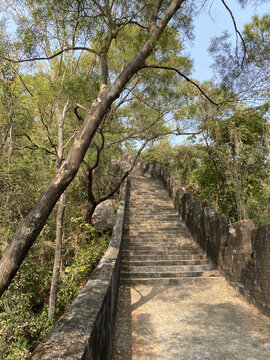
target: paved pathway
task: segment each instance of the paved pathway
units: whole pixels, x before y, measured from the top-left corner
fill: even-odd
[[[197,245],[193,243],[189,234],[175,212],[166,192],[158,181],[137,176],[132,178],[129,204],[125,221],[125,230],[122,269],[122,284],[120,288],[113,355],[114,360],[178,359],[193,360],[256,360],[270,360],[270,320],[262,315],[238,295],[211,266]]]

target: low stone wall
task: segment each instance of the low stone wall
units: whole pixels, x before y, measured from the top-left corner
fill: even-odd
[[[80,359],[85,360],[107,360],[111,359],[113,334],[116,314],[116,307],[120,276],[121,247],[127,191],[128,184],[126,180],[121,189],[116,222],[108,249],[95,269],[81,292],[52,330],[36,349],[30,358],[34,360],[61,360],[65,359],[70,360]]]
[[[229,283],[234,287],[246,298],[268,316],[270,316],[270,224],[255,229],[252,220],[244,220],[231,224],[229,218],[224,216],[220,217],[215,216],[214,210],[209,207],[203,207],[199,201],[193,201],[193,197],[191,193],[186,193],[180,182],[172,177],[164,165],[156,164],[150,164],[138,159],[137,167],[146,175],[159,178],[167,189],[181,217],[185,222],[196,242],[198,242],[206,253],[209,258],[221,272]],[[132,156],[125,152],[123,160],[130,162],[132,160]]]

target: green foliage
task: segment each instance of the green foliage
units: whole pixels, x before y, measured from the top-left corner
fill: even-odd
[[[89,276],[89,275],[106,250],[110,240],[109,236],[99,231],[95,228],[83,222],[83,218],[72,218],[71,221],[79,224],[81,231],[81,239],[77,246],[72,262],[69,264],[67,263],[65,267],[63,276],[61,276],[57,301],[57,314],[63,312],[68,304],[73,300]],[[89,243],[85,243],[85,239],[89,239]]]
[[[223,86],[240,95],[239,100],[245,102],[269,101],[269,83],[270,79],[269,75],[270,59],[269,41],[270,29],[270,16],[267,14],[260,18],[257,16],[253,17],[252,23],[246,25],[242,35],[243,41],[235,50],[232,46],[230,36],[227,32],[221,36],[213,39],[209,50],[214,57],[215,61],[214,66],[221,76]]]
[[[50,287],[53,257],[53,243],[50,247],[47,242],[42,241],[44,233],[40,240],[32,249],[9,288],[0,301],[0,358],[9,360],[22,359],[26,359],[33,350],[47,333],[52,325],[52,321],[48,319],[47,315],[48,311],[48,298]],[[110,239],[106,234],[102,234],[94,228],[82,223],[82,219],[72,219],[73,226],[79,236],[72,232],[69,237],[69,244],[66,242],[63,249],[63,267],[60,280],[56,312],[59,317],[68,305],[72,302],[84,284],[89,275],[103,254],[107,247]],[[47,258],[42,255],[47,252]]]
[[[142,157],[144,161],[156,163],[161,163],[169,167],[171,163],[171,160],[173,156],[173,152],[174,152],[171,144],[168,139],[161,141],[150,147],[142,153]]]
[[[269,202],[270,198],[269,157],[269,139],[270,131],[266,116],[268,109],[267,105],[255,108],[238,108],[229,111],[222,116],[209,119],[202,124],[204,137],[208,144],[203,145],[197,144],[172,147],[169,143],[164,142],[151,147],[144,152],[143,157],[146,161],[160,162],[166,165],[174,176],[181,180],[186,189],[192,191],[197,199],[201,200],[204,205],[211,205],[218,214],[229,216],[232,222],[245,218],[249,218],[253,220],[256,226],[262,225],[270,222]]]

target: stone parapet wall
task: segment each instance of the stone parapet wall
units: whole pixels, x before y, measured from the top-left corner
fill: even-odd
[[[30,359],[35,360],[55,360],[59,359],[78,360],[107,360],[111,359],[113,335],[116,313],[116,307],[120,276],[121,246],[128,185],[126,180],[121,189],[116,222],[108,249],[91,275],[86,284],[71,306],[67,310],[52,330],[36,349],[33,353]]]
[[[252,220],[244,220],[231,224],[229,218],[224,216],[217,217],[211,207],[203,207],[199,201],[193,201],[193,197],[191,193],[186,193],[179,180],[174,179],[164,165],[147,163],[139,159],[136,165],[144,175],[159,178],[167,189],[181,217],[190,231],[196,242],[198,242],[206,253],[209,258],[222,273],[230,284],[234,287],[246,298],[268,316],[270,316],[270,224],[255,229]],[[123,154],[123,161],[132,162],[132,156],[126,152]]]

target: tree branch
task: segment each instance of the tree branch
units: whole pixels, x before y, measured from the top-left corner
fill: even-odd
[[[25,59],[20,59],[16,60],[8,58],[4,56],[0,56],[3,59],[10,62],[15,63],[19,63],[35,61],[46,60],[50,60],[60,55],[65,52],[76,50],[84,50],[93,53],[98,56],[100,55],[94,50],[90,48],[82,46],[77,46],[79,47],[68,47],[64,49],[60,50],[54,54],[51,55],[47,57],[37,57]]]
[[[105,141],[105,139],[102,129],[99,129],[100,134],[102,139],[101,145],[100,146],[96,145],[97,153],[96,161],[94,165],[91,168],[90,166],[90,171],[92,172],[98,167],[100,159],[100,154],[102,151],[104,147]]]
[[[56,145],[53,142],[50,136],[50,132],[48,127],[44,120],[43,116],[41,112],[40,107],[38,109],[41,121],[41,122],[45,128],[46,130],[48,139],[52,147],[54,148],[56,153],[57,153]]]
[[[158,17],[158,12],[162,4],[163,0],[157,0],[153,8],[152,13],[150,17],[150,27],[151,29],[155,28]]]
[[[73,135],[69,138],[66,144],[64,145],[63,150],[64,150],[75,137],[77,135],[78,131],[75,131]]]
[[[175,71],[179,75],[182,77],[188,82],[192,83],[204,96],[208,101],[217,106],[220,104],[215,102],[205,93],[205,92],[199,85],[187,76],[174,67],[157,65],[145,65],[141,68],[151,68],[167,70]]]
[[[40,146],[33,142],[29,135],[28,135],[24,133],[25,134],[21,134],[21,136],[25,136],[29,141],[32,145],[33,147],[26,146],[26,148],[30,148],[32,150],[42,150],[51,155],[57,156],[57,154],[51,151],[44,147]]]
[[[19,73],[14,69],[15,72],[18,76],[27,92],[29,93],[32,98],[33,96],[33,95],[25,83],[23,79]]]
[[[229,13],[233,22],[234,28],[236,33],[237,33],[241,40],[244,48],[244,52],[241,64],[241,68],[243,69],[245,57],[246,57],[247,50],[245,42],[241,33],[238,29],[237,26],[235,19],[231,10],[228,6],[224,0],[221,0],[223,4]],[[236,42],[236,44],[236,52],[238,47]]]
[[[111,192],[97,200],[96,202],[96,206],[104,201],[108,199],[116,193],[120,187],[123,182],[131,172],[133,169],[136,163],[136,161],[139,156],[144,148],[151,139],[146,139],[143,143],[139,150],[138,150],[136,155],[130,168],[124,174],[118,183],[112,191],[111,189]]]

